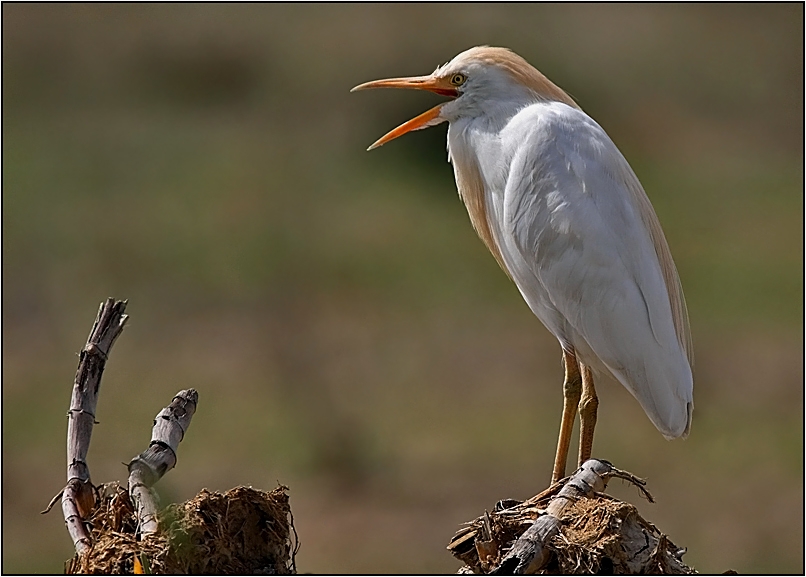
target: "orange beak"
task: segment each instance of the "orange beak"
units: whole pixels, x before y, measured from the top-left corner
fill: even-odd
[[[425,90],[453,98],[458,96],[457,89],[445,79],[428,76],[397,78],[378,80],[361,84],[353,88],[350,92],[375,88],[399,88]],[[433,126],[445,121],[440,115],[440,110],[444,103],[436,106],[399,126],[386,134],[370,146],[367,150],[371,150],[411,131]]]

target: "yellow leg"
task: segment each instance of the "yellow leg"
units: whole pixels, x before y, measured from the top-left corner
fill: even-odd
[[[584,364],[580,364],[581,380],[581,396],[578,407],[580,418],[580,433],[579,456],[578,465],[581,465],[591,457],[595,425],[597,420],[598,398],[594,386],[593,374],[590,368]]]
[[[565,371],[565,377],[563,388],[564,404],[559,436],[552,477],[552,484],[564,477],[573,425],[579,405],[582,392],[582,381],[579,366],[573,353],[563,350],[563,360]]]

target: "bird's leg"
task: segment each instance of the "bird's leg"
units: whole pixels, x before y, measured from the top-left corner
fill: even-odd
[[[580,466],[591,457],[592,447],[594,434],[594,430],[597,418],[598,400],[595,389],[592,371],[587,365],[580,364],[582,389],[578,407],[580,418],[580,433],[579,456],[578,466]]]
[[[559,436],[552,477],[552,484],[565,476],[566,465],[572,431],[582,391],[582,381],[577,360],[573,352],[563,350],[563,360],[565,371],[565,377],[563,388],[564,404]]]

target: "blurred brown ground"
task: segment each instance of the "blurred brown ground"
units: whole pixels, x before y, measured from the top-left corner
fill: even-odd
[[[89,462],[95,483],[125,478],[124,462],[145,448],[152,418],[177,390],[192,386],[200,392],[200,406],[173,471],[157,485],[165,502],[187,500],[203,487],[221,491],[243,483],[264,489],[287,483],[301,541],[297,567],[303,572],[452,572],[459,566],[444,549],[455,528],[505,497],[527,498],[547,485],[561,409],[560,348],[530,312],[473,233],[445,161],[444,126],[416,133],[367,155],[365,146],[437,99],[410,92],[348,94],[352,86],[373,78],[429,72],[465,48],[480,44],[510,46],[571,93],[617,142],[645,185],[667,233],[688,297],[696,352],[694,425],[689,441],[665,442],[624,389],[603,384],[595,454],[648,479],[658,504],[649,506],[628,486],[610,487],[689,551],[685,560],[702,572],[803,572],[803,5],[783,5],[38,5],[4,4],[3,9],[3,572],[59,572],[72,550],[58,510],[40,517],[39,512],[64,483],[65,416],[77,359],[100,301],[108,296],[130,299],[131,319],[106,368]]]

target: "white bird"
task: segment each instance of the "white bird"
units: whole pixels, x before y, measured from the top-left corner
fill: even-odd
[[[692,349],[687,313],[681,284],[659,221],[636,175],[606,132],[563,91],[522,58],[508,49],[482,46],[469,49],[426,76],[386,79],[361,84],[353,89],[402,88],[426,90],[451,98],[384,135],[368,149],[376,148],[408,132],[448,121],[448,151],[459,193],[480,238],[517,287],[532,311],[561,344],[565,369],[563,413],[552,481],[564,477],[572,427],[578,411],[580,416],[579,464],[590,458],[598,403],[591,368],[613,376],[637,399],[653,424],[668,439],[689,435],[693,405]]]

